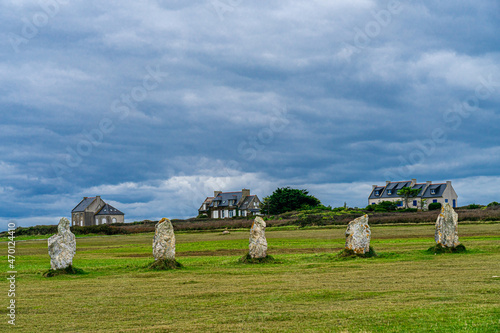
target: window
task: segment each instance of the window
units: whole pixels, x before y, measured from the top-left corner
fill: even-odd
[[[388,190],[388,195],[392,195],[392,190]]]
[[[224,218],[225,216],[225,211],[221,211],[221,217]]]
[[[378,190],[376,190],[375,193],[376,196],[379,196],[380,195],[380,191]]]
[[[437,203],[437,199],[433,199],[433,203]]]
[[[448,199],[445,199],[445,203],[448,203]]]
[[[431,195],[435,195],[436,194],[435,189],[431,189],[430,191]]]
[[[116,218],[113,218],[112,221],[112,223],[116,223],[117,222]]]
[[[398,201],[397,204],[398,208],[399,207],[403,206],[403,201]]]
[[[377,203],[373,202],[372,201],[371,205],[375,205]]]
[[[229,217],[233,217],[233,211],[231,211],[233,210],[229,211]]]
[[[106,219],[103,217],[101,220],[101,224],[106,224]]]
[[[413,200],[413,206],[417,206],[417,200]]]

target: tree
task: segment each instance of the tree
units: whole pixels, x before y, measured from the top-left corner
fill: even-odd
[[[303,189],[302,190],[287,187],[283,188],[278,188],[269,196],[264,198],[261,207],[261,212],[273,215],[295,210],[299,210],[305,206],[315,207],[321,204],[320,200],[311,195],[309,195],[307,190]]]
[[[420,191],[420,189],[413,189],[410,187],[404,187],[398,191],[397,194],[403,197],[403,199],[405,203],[405,208],[409,208],[409,200],[412,198],[416,197]]]
[[[442,205],[441,203],[437,202],[433,203],[430,203],[429,206],[429,210],[437,210],[441,209]]]
[[[421,205],[421,208],[424,212],[427,208],[427,199],[423,198],[422,197],[420,201]]]

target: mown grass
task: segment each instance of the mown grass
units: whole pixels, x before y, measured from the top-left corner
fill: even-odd
[[[177,233],[177,259],[184,267],[178,270],[154,271],[145,268],[152,260],[152,234],[77,238],[78,249],[73,264],[87,273],[82,275],[63,275],[47,278],[41,276],[50,266],[46,241],[31,240],[17,243],[17,330],[21,332],[111,332],[174,331],[185,332],[216,331],[220,332],[255,331],[292,332],[305,331],[360,332],[497,332],[500,328],[500,278],[493,276],[500,276],[500,224],[471,224],[459,226],[460,240],[467,248],[467,253],[431,254],[426,251],[433,243],[434,229],[433,225],[372,227],[372,245],[379,257],[345,259],[335,256],[344,246],[344,228],[267,231],[269,252],[278,262],[261,265],[242,265],[238,260],[248,252],[248,231],[232,231],[228,236],[217,233]],[[0,254],[6,253],[7,243],[0,243]],[[6,255],[0,257],[5,272],[7,261]],[[6,307],[0,307],[0,317],[6,317]],[[0,330],[7,327],[6,319],[0,325]]]

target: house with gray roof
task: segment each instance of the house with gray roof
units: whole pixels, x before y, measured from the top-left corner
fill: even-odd
[[[72,222],[72,226],[86,226],[119,223],[124,223],[124,213],[103,201],[99,195],[94,197],[84,197],[76,207],[71,211]]]
[[[458,196],[452,186],[451,181],[446,181],[446,183],[438,183],[434,184],[430,181],[423,183],[417,183],[417,179],[413,179],[410,181],[401,181],[395,182],[387,181],[384,186],[373,185],[368,200],[368,204],[371,205],[377,204],[383,201],[390,201],[397,202],[399,207],[404,207],[403,197],[397,194],[403,187],[407,187],[420,190],[416,197],[410,199],[409,208],[425,209],[431,203],[436,203],[438,202],[442,204],[449,203],[452,207],[456,208],[458,204]],[[426,203],[424,207],[422,207],[422,202]]]
[[[251,195],[249,189],[242,189],[242,191],[230,192],[214,191],[214,197],[207,197],[199,209],[199,215],[205,215],[211,218],[228,218],[241,216],[242,217],[254,215],[260,215],[260,205],[261,203],[257,195]]]

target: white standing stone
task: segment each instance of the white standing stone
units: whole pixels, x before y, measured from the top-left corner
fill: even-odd
[[[368,224],[368,215],[365,215],[354,220],[349,223],[345,233],[346,237],[345,250],[351,250],[357,254],[364,254],[369,252],[370,243],[371,237],[371,232],[370,228]]]
[[[173,227],[169,219],[163,218],[156,224],[155,231],[155,235],[153,241],[153,253],[155,260],[175,260],[175,237]]]
[[[437,219],[435,229],[435,240],[437,244],[443,247],[453,248],[461,244],[458,239],[458,215],[450,205],[451,204],[447,203],[442,207],[440,214]]]
[[[60,269],[64,269],[72,265],[72,260],[76,252],[76,240],[74,234],[70,230],[70,221],[66,218],[61,218],[58,225],[58,233],[52,236],[48,240],[48,252],[51,259],[51,268],[55,270]]]
[[[267,241],[265,235],[266,222],[260,217],[256,217],[253,223],[250,231],[249,246],[249,254],[252,259],[256,259],[265,258],[267,255]]]

